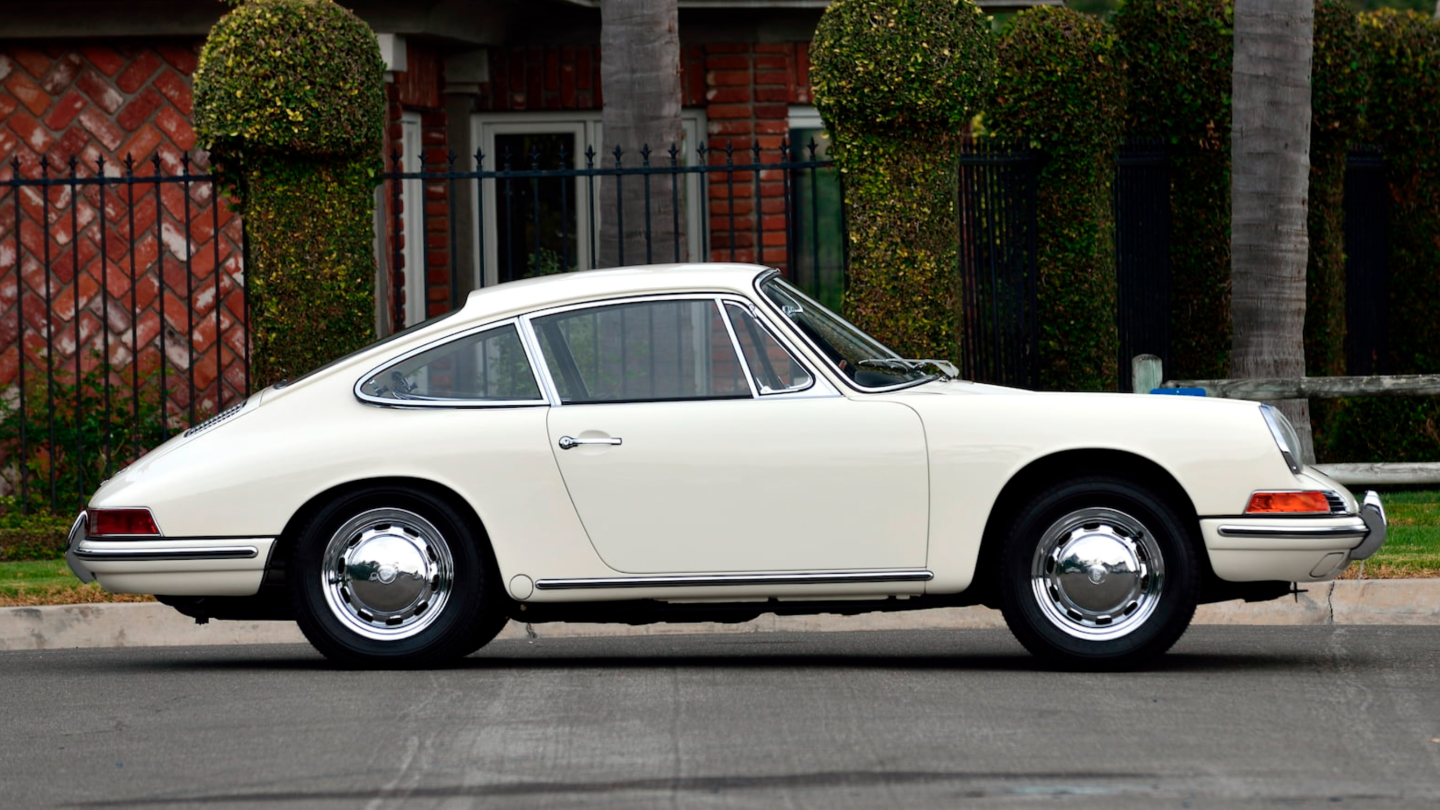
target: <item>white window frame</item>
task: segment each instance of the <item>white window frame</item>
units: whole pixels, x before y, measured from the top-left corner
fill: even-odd
[[[403,311],[406,327],[425,320],[427,295],[425,265],[425,207],[423,181],[416,179],[402,180],[401,192],[402,214],[405,303]],[[421,154],[422,148],[421,117],[419,113],[407,111],[401,115],[401,171],[406,173],[421,172],[423,168]]]
[[[484,171],[498,171],[500,158],[495,149],[495,135],[528,134],[572,134],[575,138],[575,150],[571,157],[571,168],[584,168],[586,148],[594,148],[596,168],[607,166],[607,155],[600,110],[477,113],[472,116],[472,141],[484,155]],[[481,258],[477,249],[472,272],[477,287],[498,284],[498,227],[495,219],[497,182],[492,178],[477,184],[484,196],[481,200],[472,185],[472,232],[481,232],[480,213],[483,207],[486,220],[483,224],[485,278],[480,278]],[[697,173],[684,176],[686,251],[681,260],[704,261],[705,226],[708,221],[708,206],[701,175]],[[687,166],[699,165],[696,150],[706,140],[706,120],[703,110],[683,109],[681,115],[682,132],[681,163]],[[577,268],[588,269],[594,261],[591,252],[591,215],[579,203],[587,188],[587,178],[576,178],[573,203],[576,214]],[[603,178],[596,178],[593,225],[600,229],[606,207],[603,202]],[[668,161],[668,145],[651,153],[651,162]],[[528,169],[528,156],[512,156],[512,168]],[[627,152],[624,164],[631,167],[638,158]],[[667,261],[672,257],[657,257],[657,261]],[[613,166],[613,156],[608,161]]]

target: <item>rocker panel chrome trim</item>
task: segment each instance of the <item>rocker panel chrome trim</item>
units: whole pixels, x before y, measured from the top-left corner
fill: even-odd
[[[934,577],[933,572],[926,570],[901,570],[895,571],[832,572],[802,573],[637,576],[596,578],[540,579],[534,584],[538,590],[731,586],[872,583],[929,581]]]

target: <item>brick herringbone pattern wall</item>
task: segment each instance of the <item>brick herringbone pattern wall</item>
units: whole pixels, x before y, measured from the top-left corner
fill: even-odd
[[[208,172],[208,156],[198,148],[191,124],[191,76],[196,66],[198,42],[178,41],[137,48],[120,42],[48,47],[0,46],[0,182],[16,178],[108,178],[105,184],[30,186],[0,186],[0,390],[14,386],[23,361],[27,380],[40,379],[47,369],[89,369],[106,361],[128,380],[134,363],[156,398],[162,364],[171,423],[180,428],[244,395],[247,356],[240,221],[207,180],[158,184],[152,178],[167,177]]]

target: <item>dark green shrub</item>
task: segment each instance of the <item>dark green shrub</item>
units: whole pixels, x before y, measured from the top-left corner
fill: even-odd
[[[1171,366],[1166,375],[1173,378],[1222,378],[1228,375],[1231,334],[1229,303],[1230,111],[1233,51],[1232,6],[1230,0],[1129,0],[1118,8],[1114,20],[1129,87],[1127,134],[1161,137],[1170,142],[1173,167],[1171,249]]]
[[[1362,43],[1371,70],[1371,102],[1366,106],[1367,137],[1383,148],[1391,196],[1389,239],[1390,296],[1388,326],[1391,373],[1440,373],[1440,322],[1431,311],[1440,292],[1440,240],[1440,115],[1440,25],[1424,14],[1384,10],[1360,15]],[[1325,432],[1326,457],[1339,461],[1440,461],[1440,403],[1434,398],[1371,399],[1342,401]]]
[[[362,20],[329,0],[247,0],[218,21],[204,47],[195,76],[196,134],[214,157],[214,166],[242,203],[251,248],[246,275],[252,303],[253,376],[261,386],[301,373],[373,340],[372,190],[379,178],[385,104],[382,63],[373,32]]]
[[[1346,155],[1359,141],[1365,99],[1370,86],[1357,18],[1346,0],[1315,0],[1312,102],[1311,163],[1307,223],[1309,239],[1305,333],[1306,370],[1309,376],[1338,376],[1347,373],[1344,347],[1346,290],[1343,205]]]
[[[993,45],[988,22],[971,0],[837,0],[822,15],[811,49],[814,97],[832,135],[831,153],[843,177],[851,265],[843,308],[846,316],[907,356],[959,359],[956,184],[959,137],[990,85],[993,68]]]
[[[1116,152],[1121,141],[1125,107],[1124,77],[1114,55],[1114,35],[1096,19],[1063,7],[1038,7],[1016,14],[998,41],[995,100],[985,118],[987,129],[1003,139],[1025,141],[1049,155],[1040,175],[1038,219],[1040,383],[1043,388],[1066,390],[1115,390],[1117,381],[1116,278],[1112,190]]]

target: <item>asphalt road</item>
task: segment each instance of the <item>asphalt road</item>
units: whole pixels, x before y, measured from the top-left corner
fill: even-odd
[[[336,672],[305,646],[118,649],[0,653],[4,732],[0,737],[0,803],[7,807],[155,808],[780,807],[790,808],[1117,807],[1435,807],[1440,801],[1440,627],[1196,627],[1156,669],[1132,674],[1067,674],[1041,671],[1004,632],[972,630],[499,641],[453,670],[403,673]]]

